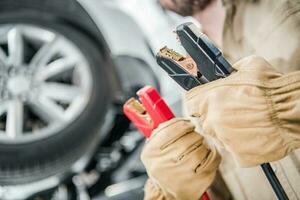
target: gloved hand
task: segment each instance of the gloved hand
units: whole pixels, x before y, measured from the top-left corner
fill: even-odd
[[[152,180],[148,179],[144,187],[144,200],[175,200],[175,198],[171,196],[167,197],[165,197],[162,191],[158,186],[154,184]]]
[[[151,181],[146,185],[145,192],[146,192],[145,199],[150,200],[154,199],[179,200],[199,200],[201,196],[207,189],[213,181],[220,161],[220,156],[214,148],[209,148],[203,141],[203,137],[194,131],[194,127],[188,120],[178,119],[176,118],[162,124],[155,130],[142,151],[141,158],[146,168]]]
[[[226,78],[211,82],[207,84],[194,88],[187,93],[186,98],[186,103],[188,114],[199,118],[202,123],[203,133],[212,136],[219,143],[232,153],[238,163],[242,166],[247,167],[281,159],[294,150],[300,147],[300,71],[284,75],[279,73],[266,61],[262,58],[255,56],[244,58],[233,66],[239,71]]]

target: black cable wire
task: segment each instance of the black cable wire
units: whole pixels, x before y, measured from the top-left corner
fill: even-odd
[[[270,164],[269,163],[265,163],[261,165],[261,167],[263,170],[276,195],[279,200],[287,200],[289,199],[284,190],[281,184],[275,174]]]

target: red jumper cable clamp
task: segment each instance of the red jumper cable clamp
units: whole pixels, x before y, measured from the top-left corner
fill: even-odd
[[[133,98],[130,99],[124,104],[123,109],[124,113],[143,135],[148,139],[151,135],[153,130],[158,127],[161,123],[165,122],[175,117],[171,110],[160,95],[156,89],[150,86],[145,86],[137,92],[138,98],[139,96],[139,101]],[[209,197],[206,192],[202,195],[201,200],[209,200]]]
[[[129,99],[124,105],[123,109],[125,114],[138,129],[142,133],[148,138],[150,137],[153,130],[158,127],[158,125],[171,119],[175,117],[173,113],[162,98],[161,98],[159,94],[155,88],[148,86],[143,87],[145,88],[140,89],[137,93],[140,101],[133,98]]]

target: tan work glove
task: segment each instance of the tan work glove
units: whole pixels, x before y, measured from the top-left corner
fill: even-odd
[[[194,127],[188,120],[178,119],[176,118],[162,124],[155,130],[142,151],[141,158],[146,168],[151,181],[146,184],[145,193],[145,199],[150,200],[154,199],[169,200],[199,200],[201,196],[207,189],[213,181],[220,161],[220,157],[216,150],[205,145],[203,141],[203,137],[194,131]]]
[[[165,197],[161,189],[156,185],[151,181],[153,180],[148,179],[145,185],[144,190],[144,200],[175,200],[174,198],[170,196],[169,198]]]
[[[284,75],[279,73],[266,61],[262,58],[255,56],[250,56],[238,62],[234,66],[238,71],[226,78],[222,79],[194,88],[187,93],[186,98],[186,104],[188,112],[191,116],[198,117],[202,123],[203,133],[212,136],[219,143],[232,153],[236,160],[241,166],[246,167],[260,164],[281,159],[294,150],[300,147],[300,71]]]

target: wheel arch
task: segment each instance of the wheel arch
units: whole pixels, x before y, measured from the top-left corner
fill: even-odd
[[[158,80],[160,76],[159,68],[157,66],[156,60],[145,34],[141,28],[136,22],[134,18],[127,13],[120,6],[116,0],[105,1],[93,0],[76,0],[86,11],[92,19],[102,33],[107,43],[110,48],[111,52],[116,63],[119,58],[124,56],[143,61],[148,68],[153,72],[153,81],[156,82],[155,86],[159,88],[159,84]],[[117,72],[119,67],[117,63]],[[144,75],[148,76],[145,72]]]

